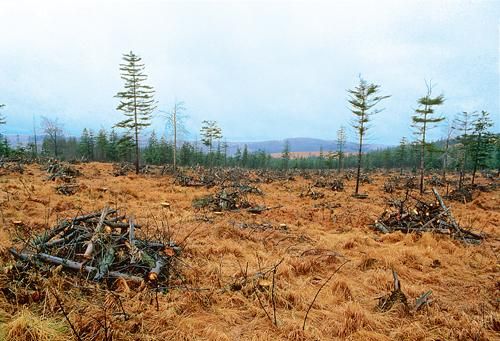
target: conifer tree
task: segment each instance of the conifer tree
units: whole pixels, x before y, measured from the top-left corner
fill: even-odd
[[[107,157],[108,141],[106,130],[103,128],[101,128],[98,133],[96,140],[96,156],[97,160],[102,161],[107,161]]]
[[[118,151],[117,147],[118,143],[118,136],[115,130],[113,129],[112,129],[109,135],[108,143],[106,149],[107,159],[113,161],[117,161],[118,159]]]
[[[344,154],[344,150],[346,142],[346,133],[345,129],[342,125],[339,130],[337,132],[337,147],[338,167],[337,171],[339,174],[342,170],[343,166]]]
[[[467,157],[470,152],[471,144],[472,143],[471,134],[473,127],[474,122],[477,118],[477,112],[467,112],[465,111],[457,115],[457,116],[454,120],[453,128],[461,134],[457,138],[459,145],[459,149],[460,153],[459,158],[459,189],[463,188],[463,184],[465,175],[465,169],[467,165],[468,158]]]
[[[415,111],[416,115],[412,116],[413,127],[417,130],[415,132],[420,149],[420,182],[419,186],[420,194],[423,194],[424,190],[425,160],[425,151],[431,145],[428,144],[426,139],[428,131],[435,126],[435,124],[444,120],[444,117],[440,116],[434,117],[435,111],[434,107],[443,104],[445,99],[442,94],[436,97],[431,97],[432,93],[432,83],[426,83],[427,89],[427,94],[417,100],[419,106]]]
[[[116,97],[121,100],[116,110],[122,111],[126,118],[115,125],[116,127],[128,129],[128,133],[134,134],[132,140],[135,151],[135,162],[136,174],[139,174],[139,162],[140,158],[139,151],[139,134],[142,129],[149,126],[151,123],[152,114],[155,109],[154,88],[143,83],[147,80],[147,76],[144,72],[145,66],[141,61],[142,59],[131,51],[123,56],[124,63],[120,64],[121,78],[125,81],[124,90],[117,93]],[[125,142],[129,143],[128,138]]]
[[[222,138],[222,131],[220,127],[219,128],[216,121],[214,121],[204,120],[202,123],[201,134],[203,146],[204,144],[209,150],[209,154],[213,153],[212,152],[213,144],[214,140],[218,140]]]
[[[495,136],[488,130],[493,126],[493,122],[489,116],[489,113],[483,110],[479,115],[477,120],[473,123],[473,133],[472,154],[473,160],[472,180],[471,182],[473,186],[475,182],[475,178],[478,167],[482,167],[486,166],[486,162],[490,155],[494,147],[495,143]]]
[[[357,171],[356,180],[355,195],[358,195],[359,191],[359,187],[361,166],[363,141],[367,130],[369,128],[368,124],[371,120],[371,116],[383,110],[381,109],[374,109],[375,106],[385,99],[391,97],[388,95],[382,96],[378,94],[380,90],[380,86],[373,83],[369,83],[360,77],[358,85],[354,89],[348,90],[349,97],[348,101],[351,106],[351,111],[354,115],[354,119],[352,125],[358,136],[359,143],[357,161]]]
[[[290,145],[288,140],[285,140],[285,141],[281,156],[282,160],[282,167],[283,169],[288,170],[290,157]]]
[[[398,146],[397,156],[399,160],[400,171],[400,175],[403,175],[403,170],[404,166],[407,156],[406,157],[407,152],[407,148],[408,142],[406,137],[402,137],[400,141],[399,148]]]
[[[321,145],[320,147],[318,159],[318,165],[317,165],[319,169],[323,169],[324,167],[324,158],[325,160],[323,146]]]
[[[241,150],[239,146],[238,145],[236,151],[234,155],[234,159],[236,166],[241,166],[241,161],[242,155]]]
[[[245,143],[241,159],[241,163],[242,167],[247,167],[248,165],[248,148],[246,144]]]
[[[216,121],[203,120],[202,125],[201,132],[201,140],[203,144],[208,148],[209,152],[208,154],[209,164],[212,165],[213,161],[212,148],[213,150],[213,142],[216,140],[220,142],[220,140],[222,137],[222,129],[218,126]]]
[[[82,157],[88,160],[90,159],[90,156],[88,152],[89,138],[89,134],[87,128],[84,128],[81,135],[78,147],[78,154]]]

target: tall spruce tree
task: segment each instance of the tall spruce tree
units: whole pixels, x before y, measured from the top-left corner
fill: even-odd
[[[108,141],[106,130],[103,128],[101,128],[98,133],[96,140],[96,159],[100,161],[107,161],[107,157]]]
[[[415,111],[416,115],[412,116],[413,127],[416,129],[415,132],[420,149],[420,180],[419,189],[421,194],[423,194],[424,190],[425,160],[425,151],[431,145],[428,144],[426,139],[428,131],[435,126],[435,124],[444,120],[444,117],[440,116],[434,117],[435,113],[434,107],[443,104],[445,99],[442,94],[436,97],[431,97],[432,93],[432,82],[426,83],[427,89],[427,94],[417,100],[419,106]]]
[[[216,121],[205,120],[203,121],[202,122],[202,127],[200,131],[202,139],[202,144],[209,148],[209,153],[212,153],[213,145],[214,140],[218,140],[222,138],[222,131],[220,127],[219,128]]]
[[[476,174],[478,167],[482,167],[486,166],[486,162],[490,156],[495,144],[495,136],[488,130],[493,126],[493,122],[489,116],[489,113],[483,110],[479,115],[477,119],[473,125],[473,133],[472,154],[473,160],[472,180],[471,182],[474,186]]]
[[[408,141],[406,137],[402,137],[396,154],[398,158],[400,169],[400,175],[403,175],[403,170],[407,156],[406,157],[407,151],[407,149]]]
[[[472,142],[471,133],[473,129],[473,125],[477,117],[477,112],[468,112],[464,111],[457,115],[454,120],[453,125],[454,129],[458,131],[460,135],[457,138],[459,149],[460,154],[459,155],[459,189],[463,188],[463,185],[468,158],[467,157],[470,152]]]
[[[133,134],[133,140],[135,152],[135,162],[136,174],[138,174],[140,169],[139,164],[140,159],[139,150],[139,134],[142,129],[149,126],[151,123],[152,114],[156,107],[156,103],[154,99],[154,90],[151,86],[144,84],[148,77],[144,72],[145,66],[141,61],[142,59],[131,51],[123,56],[124,63],[120,64],[121,78],[125,81],[124,90],[117,93],[116,97],[121,100],[116,109],[123,112],[126,118],[115,125],[117,127],[126,129]]]
[[[213,148],[213,144],[216,139],[219,143],[222,136],[222,129],[218,126],[216,121],[204,120],[202,123],[202,127],[200,131],[201,135],[201,140],[203,144],[207,147],[209,152],[207,158],[208,156],[208,162],[210,166],[212,166],[214,157],[212,152]]]
[[[248,167],[248,162],[249,156],[247,144],[245,144],[244,147],[241,159],[241,166],[244,167]]]
[[[355,195],[358,195],[359,191],[360,176],[362,156],[362,150],[364,138],[372,115],[379,113],[383,109],[374,109],[375,106],[381,102],[381,101],[390,97],[390,95],[384,95],[386,96],[379,95],[380,86],[373,83],[369,83],[360,77],[358,85],[353,89],[347,90],[349,95],[348,101],[351,106],[351,111],[354,115],[354,119],[352,125],[358,136],[359,148],[358,146],[357,169]]]
[[[115,130],[113,129],[112,129],[109,135],[108,143],[106,148],[107,160],[113,161],[117,161],[119,159],[118,154],[118,145],[119,139],[117,134]]]
[[[89,147],[91,143],[89,133],[87,129],[88,128],[84,128],[81,135],[79,142],[78,150],[78,154],[82,157],[87,160],[90,160],[91,158],[89,150]]]

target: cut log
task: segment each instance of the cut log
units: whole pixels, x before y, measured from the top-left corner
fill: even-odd
[[[52,229],[48,231],[47,231],[38,237],[34,239],[33,243],[34,243],[35,247],[38,246],[42,246],[49,241],[54,237],[65,230],[67,228],[71,225],[68,221],[62,220],[59,224],[59,225]]]
[[[147,277],[148,277],[148,280],[152,282],[156,282],[158,279],[159,274],[165,264],[165,261],[162,259],[158,259],[156,262],[155,267],[151,269]]]
[[[374,225],[375,228],[379,231],[385,234],[390,232],[391,228],[390,230],[387,226],[380,222],[376,222]]]
[[[428,305],[432,300],[431,301],[430,297],[432,294],[432,290],[429,290],[416,299],[415,310],[416,311],[417,311],[423,307],[424,305]]]
[[[94,245],[97,240],[102,232],[105,218],[109,214],[109,210],[107,206],[103,208],[98,225],[96,227],[94,233],[87,246],[85,253],[84,253],[83,257],[87,259],[91,259],[94,251]]]
[[[8,250],[17,258],[26,261],[31,261],[34,259],[38,259],[45,262],[57,265],[61,265],[66,268],[78,271],[84,271],[88,273],[94,273],[97,269],[94,267],[85,265],[82,263],[50,255],[45,253],[31,254],[22,253],[18,253],[15,249],[12,248]],[[115,271],[111,271],[107,273],[107,277],[112,278],[122,278],[129,281],[138,282],[138,283],[143,282],[142,278],[136,276],[130,275]]]

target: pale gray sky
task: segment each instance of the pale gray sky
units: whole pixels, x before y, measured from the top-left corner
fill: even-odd
[[[185,101],[189,117],[187,129],[197,136],[202,119],[218,120],[228,140],[239,141],[308,137],[334,139],[340,124],[347,125],[351,118],[346,99],[346,89],[355,86],[359,73],[367,80],[381,84],[383,93],[393,95],[382,105],[386,109],[374,119],[370,136],[373,143],[396,144],[403,135],[410,136],[409,123],[417,98],[425,93],[425,80],[433,79],[436,93],[444,92],[447,101],[439,111],[449,116],[464,110],[486,110],[491,113],[498,131],[499,119],[499,29],[500,1],[236,1],[51,1],[0,0],[0,103],[5,103],[8,125],[2,129],[7,133],[30,133],[33,114],[60,118],[68,134],[79,135],[83,127],[109,128],[123,116],[115,110],[118,100],[112,97],[123,87],[118,68],[122,53],[132,50],[143,58],[150,83],[155,87],[160,109],[169,109],[176,98]],[[161,134],[163,123],[158,118],[154,125]],[[443,133],[441,129],[435,129],[434,138]]]

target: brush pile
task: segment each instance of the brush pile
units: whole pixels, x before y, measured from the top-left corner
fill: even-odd
[[[120,163],[114,163],[113,166],[113,170],[112,172],[114,177],[123,176],[124,176],[131,172],[135,171],[134,165],[130,163],[126,162],[122,162]]]
[[[17,173],[22,174],[24,173],[24,168],[21,162],[22,161],[6,161],[2,159],[0,159],[0,175],[5,175],[13,173]]]
[[[393,181],[385,181],[383,185],[383,190],[387,193],[392,193],[396,190],[397,186],[397,183]]]
[[[73,166],[67,163],[56,160],[49,160],[49,164],[46,166],[46,170],[49,175],[48,180],[54,181],[57,179],[59,179],[66,183],[73,182],[76,177],[81,175],[80,171]]]
[[[198,209],[203,208],[207,208],[213,211],[222,211],[235,210],[247,208],[251,207],[252,205],[247,198],[247,192],[243,190],[239,187],[224,187],[213,195],[210,195],[199,198],[193,200],[193,207]]]
[[[80,188],[80,186],[78,184],[74,183],[64,183],[55,187],[56,193],[63,195],[74,195]]]
[[[315,187],[313,186],[308,186],[306,191],[302,191],[299,196],[302,198],[305,197],[309,197],[314,200],[324,198],[325,194],[319,191],[312,189]]]
[[[472,202],[477,192],[490,192],[496,189],[498,183],[492,182],[494,183],[486,184],[487,185],[482,184],[466,185],[457,188],[450,192],[446,197],[446,199],[464,203]]]
[[[44,263],[56,267],[61,267],[83,276],[88,280],[101,281],[110,278],[121,278],[128,281],[139,283],[145,282],[156,285],[168,282],[170,269],[176,256],[182,251],[175,243],[140,239],[136,238],[135,231],[141,227],[135,224],[133,219],[126,219],[114,210],[105,207],[102,211],[63,220],[51,229],[31,239],[23,249],[19,251],[13,247],[9,250],[16,258],[25,263],[40,264]]]
[[[328,180],[323,178],[319,178],[321,179],[316,180],[313,185],[315,187],[332,189],[330,190],[340,192],[344,190],[344,184],[342,180],[340,179],[332,179]]]
[[[445,205],[441,197],[438,193],[435,188],[432,189],[437,201],[427,202],[417,199],[408,197],[404,200],[396,201],[395,210],[391,211],[387,209],[374,224],[375,229],[383,233],[388,233],[398,231],[405,233],[412,233],[431,232],[450,235],[454,238],[469,243],[480,243],[484,236],[482,236],[460,227],[453,217],[449,209]]]
[[[431,178],[426,180],[426,184],[427,184],[430,186],[434,186],[441,187],[445,186],[445,182],[439,177],[433,174]]]
[[[360,177],[360,182],[363,184],[371,184],[373,183],[373,179],[367,174],[361,174]]]
[[[204,186],[211,187],[207,184],[206,184],[199,179],[196,179],[195,177],[185,174],[181,172],[178,172],[175,177],[174,184],[177,185],[185,187],[202,187]],[[213,184],[210,185],[213,186]]]

